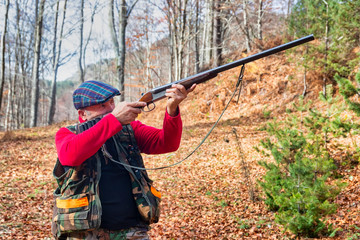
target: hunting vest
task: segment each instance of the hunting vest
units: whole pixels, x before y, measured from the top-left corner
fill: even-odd
[[[152,180],[150,180],[145,170],[134,169],[128,166],[134,166],[144,168],[144,164],[131,125],[124,125],[122,130],[112,137],[114,141],[117,154],[120,159],[115,159],[108,153],[106,143],[91,157],[83,162],[80,166],[72,167],[65,167],[57,160],[56,164],[53,171],[54,176],[57,181],[58,186],[54,193],[55,202],[54,207],[52,225],[52,232],[55,237],[58,238],[72,232],[87,231],[100,228],[101,220],[102,209],[99,194],[99,184],[101,176],[101,158],[103,157],[118,164],[122,163],[130,175],[133,196],[142,219],[148,224],[154,223],[158,221],[160,213],[160,207],[161,195],[152,185]],[[88,122],[66,127],[71,131],[77,134],[87,130],[96,124],[102,118],[97,118]]]

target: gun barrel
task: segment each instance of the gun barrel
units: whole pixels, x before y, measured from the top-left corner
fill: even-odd
[[[314,40],[314,38],[313,34],[312,34],[296,40],[295,40],[285,44],[280,45],[275,47],[250,56],[244,58],[212,69],[212,71],[214,71],[217,73],[219,73],[230,69],[262,58],[288,49],[305,43]]]
[[[214,77],[219,73],[245,64],[259,59],[288,49],[305,43],[314,40],[313,34],[301,38],[275,47],[247,57],[241,59],[221,66],[208,70],[180,80],[155,88],[150,91],[153,94],[157,94],[161,93],[167,89],[171,87],[171,85],[175,83],[178,84],[186,83],[188,85],[185,87],[191,87],[193,81],[199,83],[204,82]],[[164,97],[163,94],[158,98],[160,99]]]

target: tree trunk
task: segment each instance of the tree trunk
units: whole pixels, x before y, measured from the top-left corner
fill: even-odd
[[[307,93],[307,80],[306,82],[307,78],[307,68],[306,64],[304,65],[303,63],[304,67],[304,71],[303,82],[304,86],[302,95],[304,98]],[[309,54],[308,53],[308,46],[306,46],[305,55]]]
[[[20,21],[20,17],[21,13],[19,8],[18,1],[16,1],[16,22],[17,30],[15,44],[15,64],[14,81],[17,86],[18,87],[14,88],[15,91],[16,88],[15,99],[14,103],[16,107],[15,113],[16,111],[16,121],[15,128],[19,130],[21,123],[21,107],[23,108],[25,107],[21,104],[22,98],[21,94],[24,90],[25,89],[21,89],[20,84],[18,81],[21,75],[20,70],[21,60],[22,56],[21,43],[21,36]]]
[[[249,52],[251,51],[250,38],[250,31],[248,21],[248,12],[247,10],[248,0],[244,0],[243,5],[243,15],[245,36],[245,44],[247,52]]]
[[[287,17],[289,17],[291,13],[292,5],[292,1],[294,0],[288,0],[287,5]]]
[[[80,42],[79,57],[78,62],[80,75],[79,78],[81,83],[84,82],[84,72],[82,62],[83,56],[83,40],[84,22],[84,0],[81,0],[80,13]]]
[[[84,81],[85,80],[86,70],[86,53],[89,42],[92,34],[94,22],[94,16],[96,13],[98,6],[99,5],[97,1],[96,2],[93,9],[91,16],[91,20],[90,29],[88,36],[84,45],[82,53],[82,64],[80,64],[84,67],[82,68],[83,74],[82,72]]]
[[[125,41],[126,37],[126,28],[128,19],[126,6],[126,2],[125,0],[121,0],[120,2],[119,17],[119,33],[118,37],[119,47],[119,55],[117,61],[118,61],[117,65],[119,90],[121,93],[121,101],[125,101],[125,88],[124,84],[125,80],[125,69],[125,65],[126,45]]]
[[[57,9],[55,15],[54,33],[53,52],[53,77],[51,87],[50,104],[49,108],[50,108],[48,119],[48,121],[47,121],[49,125],[53,123],[56,109],[56,90],[57,74],[59,66],[59,62],[60,58],[62,42],[64,25],[65,19],[66,14],[67,0],[64,1],[63,12],[63,16],[60,29],[59,37],[58,41],[56,37],[57,35],[58,14],[59,8],[59,4],[60,0],[57,0]]]
[[[171,8],[172,6],[172,37],[173,47],[174,63],[173,61],[174,67],[174,79],[175,81],[178,80],[178,71],[179,73],[178,64],[178,50],[177,52],[178,46],[178,28],[177,15],[176,6],[172,5]]]
[[[5,131],[9,131],[11,130],[12,114],[12,105],[13,93],[13,89],[14,79],[12,79],[11,75],[11,71],[9,71],[8,78],[8,83],[9,81],[8,87],[7,104],[5,116],[5,124],[4,122],[5,127]],[[10,70],[11,62],[11,57],[10,48],[8,51],[8,64]]]
[[[41,48],[42,34],[42,30],[44,10],[45,0],[40,0],[39,10],[36,6],[36,11],[38,10],[38,12],[36,12],[36,19],[35,34],[34,38],[35,40],[34,53],[34,59],[32,73],[32,79],[31,100],[30,123],[30,127],[35,127],[37,124],[37,116],[39,101],[39,70],[40,56]],[[38,4],[38,0],[36,2],[36,4]]]
[[[172,30],[171,23],[169,23],[169,39],[170,45],[169,43],[170,58],[169,69],[168,82],[170,83],[174,81],[173,78],[174,80],[174,47],[173,34],[174,34]]]
[[[187,77],[191,74],[188,73],[191,71],[190,67],[192,64],[190,63],[191,41],[187,41],[186,55],[185,60],[183,65],[185,66],[184,73],[183,77]],[[191,23],[188,27],[188,32],[189,36],[192,30],[193,31],[192,29],[193,27]]]
[[[109,26],[111,35],[111,39],[113,44],[114,50],[116,57],[120,56],[119,55],[119,46],[118,42],[117,35],[114,22],[115,21],[114,16],[114,0],[109,0]]]
[[[1,110],[3,95],[5,79],[5,48],[6,44],[5,44],[7,32],[7,24],[8,20],[9,4],[10,6],[9,0],[6,0],[5,13],[4,23],[3,28],[1,39],[1,68],[0,87],[0,112]]]
[[[209,0],[207,3],[207,12],[204,29],[205,29],[205,33],[204,40],[205,40],[204,45],[204,57],[203,64],[205,65],[209,65],[211,61],[213,54],[212,56],[213,50],[213,35],[214,23],[214,19],[213,15],[214,15],[213,11],[214,7],[214,0]]]
[[[173,28],[173,15],[171,11],[172,11],[172,1],[170,0],[166,0],[167,8],[167,12],[165,12],[167,19],[169,35],[168,39],[169,43],[168,50],[169,48],[170,59],[168,60],[170,60],[168,68],[169,73],[168,76],[168,83],[169,83],[173,82],[174,74],[174,42],[173,33],[174,35]]]
[[[146,43],[145,41],[146,48],[145,55],[145,62],[146,66],[145,73],[145,81],[149,87],[153,88],[155,87],[155,84],[151,77],[151,43],[149,37],[149,23],[148,19],[146,19],[145,34]],[[148,15],[148,13],[145,14]]]
[[[28,77],[28,72],[27,70],[29,67],[31,59],[31,54],[33,51],[34,42],[34,38],[30,37],[29,41],[26,41],[26,36],[24,36],[24,41],[20,39],[20,45],[27,45],[25,49],[21,48],[19,50],[23,51],[21,55],[21,66],[20,66],[22,74],[22,78],[23,100],[23,108],[22,117],[24,120],[24,127],[28,127],[30,126],[31,118],[29,117],[30,113],[31,105],[31,91],[28,89],[31,89],[31,78]],[[19,10],[18,10],[20,13],[20,6],[18,6]],[[20,32],[24,32],[23,28]]]
[[[117,35],[114,23],[114,0],[109,0],[110,13],[109,15],[110,19],[109,24],[113,43],[115,52],[117,59],[117,71],[119,91],[121,92],[120,100],[123,101],[125,100],[125,76],[124,71],[125,67],[126,45],[125,41],[126,37],[126,29],[128,21],[128,17],[129,17],[138,0],[135,0],[130,7],[127,7],[126,0],[120,0],[120,8],[118,13],[119,17],[119,29]]]
[[[170,17],[168,17],[168,21],[169,37],[169,47],[170,57],[169,70],[168,81],[169,83],[173,82],[173,78],[174,74],[173,75],[174,57],[174,49],[173,34],[171,22]]]
[[[306,80],[307,74],[307,68],[305,65],[304,70],[303,81],[303,85],[304,84],[302,96],[305,97],[305,96],[307,92],[307,84]]]
[[[187,6],[188,0],[183,0],[185,1],[179,1],[178,4],[179,7],[178,12],[180,24],[180,30],[179,28],[180,33],[179,37],[177,41],[177,52],[178,50],[177,59],[177,63],[178,69],[176,81],[182,78],[183,76],[183,65],[182,63],[184,55],[185,39],[185,33],[187,22]]]
[[[223,30],[222,30],[221,11],[221,1],[219,0],[216,1],[215,10],[215,24],[214,28],[215,32],[215,49],[214,53],[215,53],[214,57],[215,59],[214,63],[214,67],[219,66],[221,65],[222,61],[222,41],[223,43],[222,34]]]
[[[262,40],[262,25],[263,11],[264,13],[263,8],[263,0],[257,0],[259,1],[258,4],[258,8],[257,25],[257,38],[260,40]]]
[[[326,13],[325,38],[325,49],[324,66],[323,84],[323,94],[326,99],[327,97],[326,93],[327,77],[327,61],[329,45],[329,8],[328,3],[324,0],[323,1],[326,5]]]
[[[200,61],[199,46],[198,41],[199,43],[198,35],[199,37],[199,1],[201,0],[196,0],[196,4],[195,27],[195,73],[198,73],[200,70]]]

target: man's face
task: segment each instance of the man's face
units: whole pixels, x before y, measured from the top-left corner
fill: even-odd
[[[85,121],[90,120],[98,116],[99,116],[112,112],[112,111],[115,107],[114,99],[112,98],[106,102],[99,104],[87,107],[83,109],[78,110],[78,113],[81,118]]]

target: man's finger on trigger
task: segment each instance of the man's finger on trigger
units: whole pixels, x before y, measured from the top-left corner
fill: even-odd
[[[142,107],[145,107],[146,106],[146,102],[132,102],[128,104],[130,105],[128,106],[136,108]]]
[[[138,107],[134,107],[131,109],[130,110],[131,113],[137,115],[141,113],[141,108],[139,105]]]

